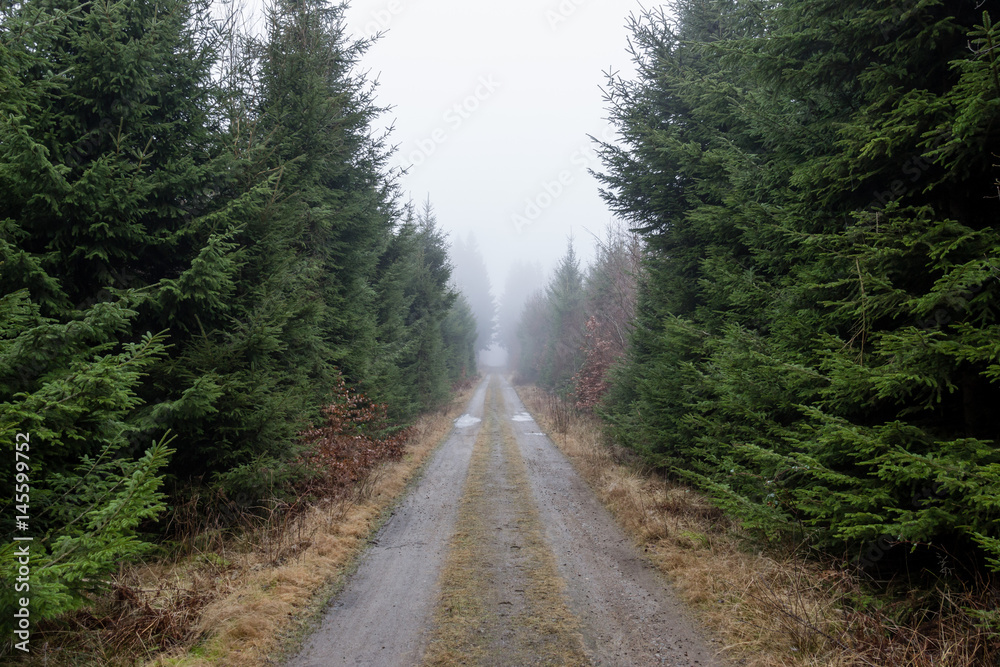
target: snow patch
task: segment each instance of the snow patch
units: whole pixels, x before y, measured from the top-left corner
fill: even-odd
[[[455,420],[455,427],[460,428],[464,428],[472,426],[481,422],[481,419],[475,417],[468,414],[463,414],[462,416]]]
[[[524,412],[520,412],[511,417],[512,421],[523,422],[534,421],[530,414]]]

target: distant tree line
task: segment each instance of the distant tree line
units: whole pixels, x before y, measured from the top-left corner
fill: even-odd
[[[452,244],[451,253],[454,264],[453,277],[455,286],[460,286],[462,294],[466,297],[477,322],[478,335],[476,341],[476,352],[486,350],[494,343],[497,306],[483,255],[474,234],[470,232],[464,239],[457,237]]]
[[[513,369],[519,368],[517,353],[519,348],[518,333],[523,308],[529,299],[544,285],[545,279],[544,272],[540,264],[522,260],[515,260],[509,268],[502,295],[498,305],[498,343],[505,348],[508,354],[507,365]]]
[[[29,0],[0,8],[0,445],[12,465],[17,433],[31,439],[16,496],[13,472],[0,480],[0,518],[4,534],[32,535],[31,618],[50,616],[78,605],[119,562],[144,551],[164,507],[208,486],[248,506],[296,481],[299,434],[317,419],[343,382],[383,404],[396,425],[445,402],[454,384],[475,374],[476,321],[467,302],[451,287],[447,244],[428,205],[418,213],[402,203],[387,165],[390,150],[371,125],[382,110],[356,64],[369,43],[347,40],[342,7],[320,0],[278,0],[269,7],[261,37],[242,27],[237,14],[218,18],[207,0],[81,2]],[[14,571],[9,539],[0,548],[4,580]],[[5,582],[4,610],[15,589]]]
[[[597,255],[589,267],[581,268],[572,240],[545,286],[525,298],[520,317],[505,341],[510,355],[509,363],[517,372],[519,381],[533,382],[570,400],[580,408],[589,411],[596,407],[608,390],[610,372],[626,353],[634,318],[639,283],[642,273],[642,246],[640,237],[619,225],[612,225],[604,239],[597,239]],[[518,281],[512,280],[504,299],[516,300]]]

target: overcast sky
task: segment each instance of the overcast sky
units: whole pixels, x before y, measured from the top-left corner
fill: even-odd
[[[393,164],[410,169],[400,182],[407,196],[420,203],[429,196],[441,226],[452,235],[474,231],[487,262],[496,295],[500,296],[510,263],[517,258],[542,261],[548,270],[563,253],[571,231],[579,253],[586,259],[592,255],[592,234],[600,234],[612,216],[598,195],[598,184],[586,169],[601,167],[588,136],[612,138],[601,90],[608,70],[631,75],[625,21],[640,5],[632,0],[511,0],[490,3],[467,0],[353,0],[347,15],[349,33],[360,36],[382,31],[386,34],[368,53],[362,65],[379,82],[378,102],[393,107],[384,120],[395,127],[391,142],[399,146]]]

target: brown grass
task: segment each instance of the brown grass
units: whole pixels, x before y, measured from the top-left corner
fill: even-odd
[[[124,569],[116,576],[111,595],[68,620],[65,631],[48,633],[47,646],[38,645],[32,657],[37,664],[166,665],[227,665],[235,667],[266,664],[293,650],[393,506],[446,435],[472,395],[473,386],[454,399],[449,408],[421,418],[413,428],[401,459],[377,466],[355,483],[350,492],[295,511],[279,502],[233,537],[218,530],[204,530],[190,535],[188,556],[166,559]]]
[[[525,467],[509,424],[502,417],[499,394],[492,385],[487,396],[485,423],[476,441],[448,555],[440,579],[442,589],[429,645],[424,655],[424,665],[440,667],[459,664],[492,665],[588,665],[578,622],[565,601],[565,585],[558,574],[554,558],[543,536],[541,521],[532,497]],[[516,525],[516,545],[506,544],[498,536],[499,524]],[[497,454],[503,462],[497,466]]]
[[[454,419],[460,414],[471,395],[470,390],[453,402],[449,410],[422,419],[417,423],[402,460],[385,465],[360,483],[353,498],[328,502],[312,508],[290,525],[276,528],[267,540],[247,552],[227,590],[204,609],[196,628],[200,641],[180,654],[156,659],[152,664],[193,666],[219,663],[234,666],[262,664],[269,656],[287,652],[295,646],[303,631],[340,584],[346,571],[384,520],[387,512],[403,494],[409,483],[450,430]]]
[[[981,596],[942,596],[941,607],[928,616],[937,620],[902,623],[867,604],[854,604],[850,601],[870,598],[862,584],[846,573],[796,555],[795,550],[762,549],[706,499],[690,489],[664,479],[643,466],[635,454],[608,442],[598,419],[577,413],[536,387],[519,387],[517,392],[539,422],[628,533],[670,579],[677,591],[723,644],[732,662],[749,667],[806,666],[843,667],[869,665],[901,667],[966,667],[996,664],[1000,650],[996,634],[971,622],[962,607],[990,608],[990,601]]]

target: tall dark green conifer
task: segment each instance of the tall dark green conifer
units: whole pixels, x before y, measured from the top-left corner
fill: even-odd
[[[802,0],[761,7],[718,0],[675,2],[675,19],[649,12],[633,24],[639,81],[614,83],[610,97],[623,146],[605,146],[605,183],[610,204],[646,236],[650,259],[629,366],[618,383],[612,416],[626,440],[714,493],[719,501],[759,526],[810,526],[810,535],[828,545],[858,549],[881,534],[908,545],[937,544],[967,552],[974,541],[997,558],[995,493],[998,422],[984,405],[997,402],[997,348],[990,342],[995,321],[997,229],[994,210],[998,96],[995,27],[974,3],[917,3],[906,9],[870,1]]]
[[[455,383],[476,375],[474,343],[477,335],[475,319],[466,301],[451,288],[451,269],[445,237],[439,229],[431,206],[428,201],[421,212],[415,215],[410,208],[380,260],[377,288],[379,357],[374,377],[379,399],[386,401],[394,418],[405,421],[422,411],[438,407],[446,398]]]
[[[160,471],[170,455],[162,441],[165,424],[151,418],[144,376],[163,365],[168,336],[159,324],[168,279],[192,291],[174,291],[211,309],[225,304],[225,291],[211,291],[231,278],[235,261],[224,239],[231,226],[224,220],[213,230],[205,219],[214,206],[202,193],[213,178],[212,140],[204,89],[213,55],[198,35],[205,7],[184,2],[84,4],[40,2],[5,7],[0,48],[5,65],[2,134],[0,222],[5,232],[0,246],[0,284],[5,322],[0,350],[0,421],[4,444],[13,449],[15,432],[31,436],[31,509],[37,591],[33,603],[40,618],[77,606],[122,559],[137,555],[144,545],[134,534],[139,522],[155,517],[163,508]],[[12,521],[11,492],[3,516]]]
[[[905,544],[939,544],[946,550],[968,551],[974,539],[1000,557],[991,539],[998,534],[996,505],[983,499],[1000,490],[1000,480],[991,472],[1000,461],[995,445],[1000,438],[1000,422],[987,406],[1000,400],[996,371],[998,349],[992,342],[1000,291],[996,261],[1000,240],[993,203],[997,174],[992,156],[1000,149],[998,67],[991,50],[997,33],[976,3],[923,4],[902,15],[876,3],[858,2],[851,6],[815,4],[802,8],[805,18],[833,12],[845,29],[833,32],[827,52],[856,63],[859,71],[850,121],[838,126],[838,150],[820,168],[802,172],[814,207],[828,215],[829,224],[809,241],[820,249],[807,291],[824,303],[822,336],[816,349],[819,368],[827,380],[796,442],[796,460],[810,467],[796,501],[807,519],[854,543],[887,535]],[[802,29],[793,23],[788,33],[801,35]]]
[[[416,345],[414,361],[409,373],[414,379],[419,408],[425,410],[439,406],[446,398],[451,387],[448,381],[448,365],[442,329],[447,314],[457,296],[450,288],[451,269],[445,237],[439,229],[431,206],[428,201],[417,218],[417,271],[412,283],[414,298],[410,311],[409,326],[414,330]]]
[[[388,240],[395,211],[394,185],[385,177],[387,153],[381,139],[372,135],[370,124],[382,110],[374,104],[372,86],[355,70],[358,59],[369,43],[350,43],[343,24],[344,5],[333,5],[324,0],[280,1],[270,10],[268,39],[264,47],[263,70],[262,131],[270,135],[276,163],[282,170],[280,199],[284,215],[298,226],[297,245],[309,260],[310,289],[321,312],[317,313],[323,344],[330,350],[326,360],[341,370],[350,381],[366,386],[371,363],[377,353],[374,294],[372,289],[378,258]]]

